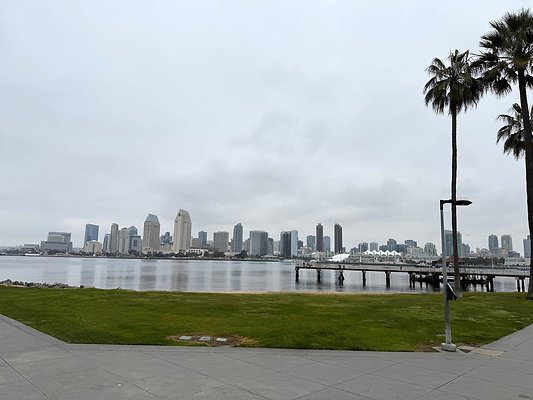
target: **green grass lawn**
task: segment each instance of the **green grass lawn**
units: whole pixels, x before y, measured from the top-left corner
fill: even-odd
[[[205,334],[213,336],[237,336],[247,339],[242,344],[262,347],[399,351],[425,350],[444,341],[442,296],[438,294],[337,295],[333,294],[226,294],[167,292],[138,292],[122,290],[75,289],[56,289],[0,287],[0,313],[67,342],[80,343],[144,344],[173,345],[179,344],[168,336]],[[454,344],[480,345],[490,342],[533,323],[533,303],[520,293],[465,293],[464,298],[451,303],[452,332]]]

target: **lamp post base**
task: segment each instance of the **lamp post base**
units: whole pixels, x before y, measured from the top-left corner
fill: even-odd
[[[449,352],[455,352],[457,351],[457,347],[455,344],[451,343],[441,343],[441,350]]]

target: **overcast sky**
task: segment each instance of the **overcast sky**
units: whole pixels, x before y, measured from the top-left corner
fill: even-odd
[[[198,231],[230,231],[240,221],[246,230],[265,230],[277,240],[280,231],[298,229],[301,240],[314,233],[317,222],[324,224],[324,234],[333,236],[333,223],[341,223],[347,249],[361,242],[414,239],[422,245],[429,240],[440,248],[438,200],[450,197],[450,117],[437,115],[423,103],[423,85],[429,78],[425,70],[434,57],[445,58],[452,49],[478,51],[479,37],[490,30],[489,22],[525,5],[518,1],[198,1],[5,1],[0,2],[0,172],[0,245],[16,245],[45,241],[48,231],[71,231],[75,247],[82,245],[85,223],[100,224],[100,240],[113,223],[141,228],[148,213],[158,214],[162,232],[171,231],[179,208],[190,211],[194,237]],[[501,99],[488,94],[476,108],[458,117],[458,196],[475,202],[458,213],[459,229],[472,248],[487,247],[488,234],[512,234],[515,249],[523,253],[522,239],[527,235],[524,163],[502,154],[502,146],[495,144],[499,113],[505,113],[518,98],[517,91]]]

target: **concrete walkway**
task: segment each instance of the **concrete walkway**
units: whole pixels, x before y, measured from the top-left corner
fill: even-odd
[[[108,400],[115,399],[205,399],[230,400],[293,399],[307,400],[314,399],[384,399],[456,400],[475,399],[484,400],[533,399],[533,326],[511,335],[470,353],[395,353],[226,348],[90,345],[67,344],[0,315],[0,400],[67,399]]]

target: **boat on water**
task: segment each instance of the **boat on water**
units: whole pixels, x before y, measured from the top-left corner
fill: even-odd
[[[25,253],[24,256],[36,257],[40,256],[40,253]]]

